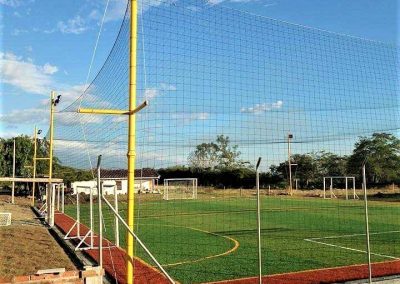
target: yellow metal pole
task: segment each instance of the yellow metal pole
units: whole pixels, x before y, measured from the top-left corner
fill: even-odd
[[[52,182],[53,160],[53,148],[54,126],[54,122],[55,92],[53,91],[51,92],[50,107],[50,131],[49,152],[49,172],[48,189],[46,199],[47,207],[47,211],[48,221],[50,221],[51,225],[53,224],[53,220],[51,204],[52,204],[51,198],[52,194]]]
[[[51,103],[50,112],[50,132],[49,151],[49,185],[51,182],[52,177],[52,173],[53,151],[53,147],[54,127],[54,104],[55,92],[53,91],[51,92],[51,96],[50,105]]]
[[[136,107],[136,68],[137,60],[136,56],[137,44],[137,0],[130,0],[131,7],[130,16],[131,20],[130,25],[130,61],[129,70],[130,74],[129,83],[129,110],[128,151],[127,155],[128,159],[128,208],[127,221],[129,227],[133,232],[134,228],[134,182],[135,160],[136,153],[135,150],[135,131],[136,117],[133,111]],[[134,237],[129,233],[127,233],[127,249],[126,270],[127,284],[132,284],[134,281],[133,263],[134,259]]]
[[[33,165],[33,179],[32,194],[32,206],[34,206],[35,196],[35,188],[36,184],[35,180],[36,176],[36,165],[37,147],[37,128],[35,125],[34,130],[34,148]]]

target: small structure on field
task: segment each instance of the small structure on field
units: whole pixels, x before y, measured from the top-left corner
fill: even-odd
[[[334,187],[333,189],[334,180],[343,180],[345,185],[345,195],[347,201],[349,198],[349,182],[351,181],[352,188],[351,186],[352,195],[350,195],[350,198],[355,199],[359,199],[358,195],[356,194],[355,181],[355,177],[353,176],[326,176],[328,177],[323,177],[323,197],[324,199],[331,198],[336,198],[336,196],[333,191]],[[326,185],[328,180],[329,180],[329,196],[328,198]]]
[[[157,188],[160,177],[159,173],[155,169],[149,168],[145,168],[141,169],[135,169],[135,192],[158,193],[158,189]],[[116,181],[117,190],[119,194],[127,194],[128,183],[127,179],[128,173],[127,169],[101,169],[101,181]]]

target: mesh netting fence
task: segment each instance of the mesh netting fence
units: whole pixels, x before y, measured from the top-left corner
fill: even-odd
[[[149,100],[149,106],[136,115],[135,232],[172,277],[181,283],[206,282],[258,276],[257,211],[255,183],[255,163],[260,156],[262,274],[269,275],[342,266],[346,274],[358,269],[354,264],[367,264],[365,222],[361,170],[365,160],[370,195],[369,214],[371,252],[372,262],[398,261],[400,257],[399,180],[399,113],[398,50],[396,46],[292,24],[251,14],[203,1],[158,1],[142,0],[139,7],[137,86],[137,103]],[[77,114],[77,108],[128,109],[129,45],[129,6],[112,50],[99,73],[79,99],[56,115],[55,154],[59,161],[54,173],[72,187],[95,178],[94,166],[98,155],[102,155],[103,180],[116,188],[118,200],[115,204],[112,190],[107,196],[125,219],[127,214],[127,116]],[[196,179],[196,198],[164,198],[167,179]],[[117,229],[114,214],[104,209],[105,236],[113,243],[117,243],[115,230],[119,230],[119,245],[124,249],[126,231],[120,223]],[[346,177],[354,177],[356,198],[346,198]],[[135,245],[135,255],[153,267],[153,262],[140,246]],[[323,197],[324,177],[339,177],[326,189],[333,192]],[[89,221],[88,204],[83,201],[81,219],[86,225]],[[194,184],[185,182],[183,190],[194,194]],[[75,217],[76,205],[66,205],[66,212]],[[349,196],[353,197],[353,183],[348,185]],[[99,219],[95,208],[93,218]],[[114,264],[124,261],[113,259]]]

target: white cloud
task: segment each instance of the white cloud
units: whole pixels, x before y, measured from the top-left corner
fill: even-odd
[[[198,6],[192,5],[190,5],[185,8],[193,12],[197,12],[201,10],[202,9]]]
[[[278,109],[282,108],[283,104],[283,101],[279,100],[277,102],[271,103],[256,104],[255,106],[249,107],[242,107],[240,111],[243,113],[249,113],[256,114],[260,114],[271,110]]]
[[[3,5],[7,6],[14,7],[14,8],[19,6],[24,2],[20,0],[0,0],[0,4]]]
[[[109,7],[105,18],[105,22],[108,22],[123,19],[126,11],[127,4],[127,0],[110,0]],[[138,2],[138,6],[139,14],[141,11],[145,12],[152,7],[157,7],[163,5],[170,5],[179,1],[177,0],[140,0]],[[97,19],[101,18],[102,13],[95,11],[97,12],[92,11],[91,16],[96,15]]]
[[[257,2],[260,0],[207,0],[207,4],[208,3],[212,5],[215,5],[220,4],[224,2],[239,3]]]
[[[265,2],[264,7],[271,7],[277,5],[277,2],[268,2],[270,3],[266,3]]]
[[[158,87],[153,87],[145,89],[144,94],[144,99],[146,100],[150,100],[160,95],[164,92],[169,91],[175,91],[177,90],[176,86],[170,84],[164,83],[160,83]]]
[[[59,106],[58,104],[58,109],[62,109],[68,106],[77,100],[84,91],[86,89],[87,85],[82,84],[80,85],[68,86],[64,88],[61,90],[57,90],[56,93],[62,95],[61,100]],[[41,104],[47,106],[49,105],[49,99],[46,98],[41,101]]]
[[[60,20],[57,24],[57,29],[61,32],[65,34],[80,34],[84,32],[88,29],[86,22],[81,16],[78,15],[73,18],[70,19],[65,22]]]
[[[195,113],[179,113],[172,115],[172,118],[180,120],[185,123],[189,123],[193,121],[202,120],[208,120],[210,116],[210,114],[206,112],[197,112]]]
[[[170,84],[162,83],[160,85],[160,90],[165,91],[175,91],[177,90],[176,86]]]
[[[112,120],[113,122],[118,123],[123,122],[127,122],[129,117],[130,116],[125,115],[121,115],[119,116],[115,116]]]
[[[160,90],[156,88],[147,88],[144,93],[144,99],[146,100],[150,100],[156,97],[160,94]]]
[[[55,114],[55,122],[57,125],[70,126],[80,126],[80,123],[87,125],[90,124],[95,124],[102,123],[103,121],[103,116],[99,115],[77,114],[79,113],[73,112],[60,112]]]
[[[18,126],[22,124],[43,124],[48,122],[48,118],[49,114],[42,108],[32,108],[28,109],[14,110],[9,113],[5,114],[0,114],[0,121],[2,122],[9,127],[12,126]]]
[[[67,107],[76,102],[77,103],[73,105],[72,110],[76,110],[80,101],[77,101],[86,90],[86,92],[82,98],[82,107],[85,107],[85,105],[95,106],[97,108],[108,108],[113,107],[111,103],[96,95],[96,87],[92,84],[88,90],[87,89],[89,85],[79,84],[81,85],[67,86],[62,89],[57,90],[56,93],[61,95],[61,101],[58,107],[59,110],[62,110]],[[50,100],[43,100],[41,104],[48,104]]]
[[[149,8],[153,7],[157,7],[163,5],[170,5],[175,3],[179,1],[180,0],[143,0],[139,1],[139,11],[143,11],[144,12],[148,10]],[[140,6],[141,5],[143,6]]]
[[[0,5],[8,6],[14,8],[18,8],[16,7],[28,5],[36,1],[34,0],[0,0]]]
[[[8,139],[6,138],[9,138],[16,137],[22,134],[20,133],[22,132],[10,131],[5,131],[0,129],[0,137]]]
[[[111,0],[109,4],[108,10],[105,17],[105,22],[108,22],[122,19],[124,17],[127,5],[127,1],[125,0]],[[98,13],[97,12],[99,20],[101,18],[103,13]]]
[[[44,74],[52,75],[53,74],[57,72],[58,71],[58,67],[51,65],[48,63],[47,63],[43,66],[43,70]]]
[[[53,82],[50,75],[56,72],[58,68],[47,63],[43,66],[35,65],[32,61],[26,60],[12,53],[0,53],[0,68],[2,75],[0,79],[1,83],[9,84],[22,90],[29,93],[40,94],[47,95],[51,89]]]
[[[28,33],[28,30],[23,29],[19,29],[15,28],[11,33],[11,35],[16,36],[18,36],[22,34]]]

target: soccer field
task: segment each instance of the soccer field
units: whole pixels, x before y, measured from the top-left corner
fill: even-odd
[[[174,279],[183,283],[213,281],[246,277],[257,275],[257,236],[256,199],[249,197],[243,198],[222,198],[166,201],[162,200],[136,200],[135,227],[138,235]],[[365,241],[365,226],[363,201],[328,200],[313,198],[269,197],[263,196],[261,201],[262,213],[261,220],[263,275],[365,263],[367,259]],[[400,259],[400,203],[372,201],[369,204],[369,217],[371,236],[372,261],[376,262]],[[105,210],[104,217],[106,226],[105,234],[110,240],[114,240],[114,218],[109,210]],[[89,204],[83,204],[80,210],[82,223],[89,224]],[[76,216],[76,205],[68,205],[65,212],[72,217]],[[124,248],[126,232],[120,223],[120,245]],[[153,264],[137,245],[137,255],[149,263]],[[126,202],[119,202],[119,209],[122,216],[126,217]],[[97,213],[97,204],[93,210]],[[98,222],[95,215],[95,225]]]

